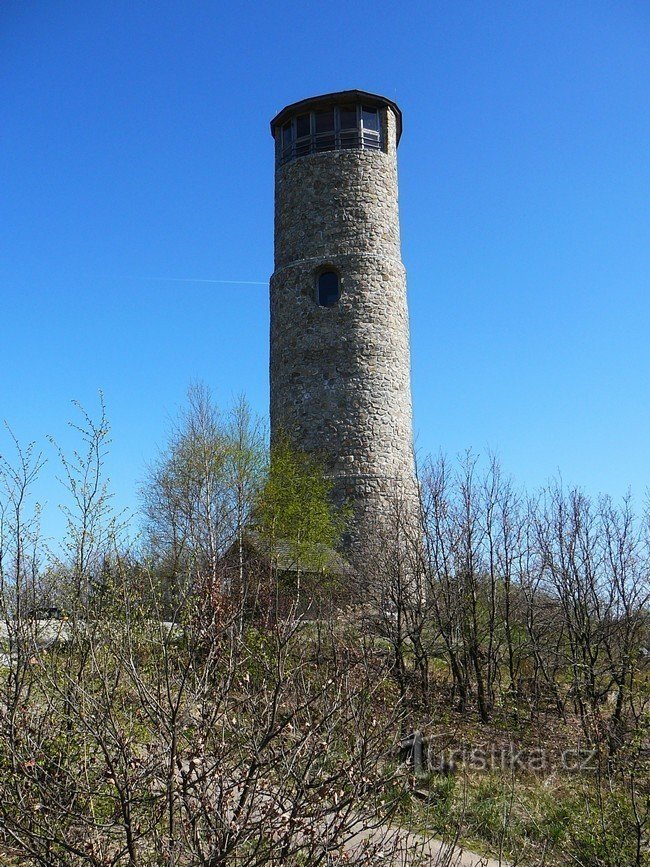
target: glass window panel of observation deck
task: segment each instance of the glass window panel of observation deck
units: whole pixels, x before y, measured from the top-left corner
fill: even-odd
[[[381,146],[380,123],[379,113],[378,109],[362,106],[363,148],[379,149]]]
[[[379,113],[377,109],[364,106],[362,109],[362,118],[364,131],[370,131],[379,132]]]
[[[296,131],[295,156],[301,156],[311,153],[312,148],[311,131],[311,117],[309,113],[298,115],[296,119]]]
[[[293,123],[290,121],[282,126],[282,147],[283,155],[289,155],[291,152],[291,148],[293,140]]]
[[[340,148],[345,149],[358,147],[360,143],[358,114],[356,105],[344,105],[339,107],[339,144]]]
[[[357,109],[355,105],[344,105],[339,108],[339,126],[341,130],[357,130]]]
[[[298,115],[296,119],[296,138],[300,139],[309,136],[311,132],[310,117],[310,113],[305,113],[307,114]]]
[[[320,110],[315,112],[315,130],[316,134],[326,133],[334,131],[334,109],[329,109],[327,110]]]
[[[315,146],[317,151],[334,149],[335,145],[334,108],[330,109],[320,110],[315,112]]]

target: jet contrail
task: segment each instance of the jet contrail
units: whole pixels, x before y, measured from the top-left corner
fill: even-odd
[[[217,279],[195,278],[158,278],[148,278],[159,282],[172,282],[195,283],[224,284],[253,285],[268,285],[268,281],[229,280]]]

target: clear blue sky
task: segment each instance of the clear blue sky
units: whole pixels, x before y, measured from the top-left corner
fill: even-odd
[[[648,454],[650,355],[650,6],[646,0],[534,2],[287,2],[263,3],[3,1],[0,5],[0,251],[0,413],[23,443],[36,438],[51,461],[39,495],[54,507],[61,496],[51,485],[56,459],[44,438],[49,433],[69,448],[73,398],[94,411],[102,388],[113,427],[113,451],[108,466],[118,505],[133,505],[146,462],[153,458],[191,380],[203,379],[223,404],[243,392],[260,414],[267,414],[268,299],[265,283],[273,269],[273,150],[267,122],[284,104],[323,92],[359,87],[396,99],[405,114],[399,156],[403,254],[408,273],[416,437],[420,453],[496,450],[514,478],[532,489],[559,471],[569,483],[619,496],[631,487],[639,503],[650,485]]]

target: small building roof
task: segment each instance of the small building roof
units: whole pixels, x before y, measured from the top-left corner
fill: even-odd
[[[272,545],[260,534],[252,530],[247,530],[244,535],[244,545],[260,556],[270,559],[279,570],[287,572],[317,572],[324,571],[340,576],[353,574],[352,567],[342,555],[334,549],[322,543],[316,543],[310,547],[306,560],[297,557],[295,547],[290,541],[282,539],[277,541]],[[236,545],[234,543],[229,550],[235,550]],[[314,568],[314,561],[318,563],[318,567]]]

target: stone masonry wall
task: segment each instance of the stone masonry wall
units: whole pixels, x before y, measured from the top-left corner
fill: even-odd
[[[353,507],[352,541],[356,545],[391,507],[390,501],[402,490],[413,496],[414,480],[408,317],[405,273],[400,256],[394,114],[387,108],[383,118],[388,127],[387,152],[372,150],[342,150],[304,156],[276,169],[275,271],[271,280],[271,433],[286,432],[300,448],[320,455],[335,482],[335,495],[339,501],[347,500]],[[338,271],[342,296],[335,307],[320,307],[316,301],[316,280],[324,268]]]

